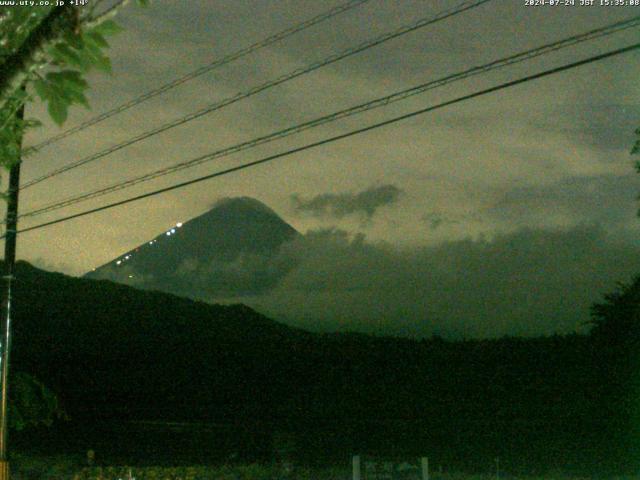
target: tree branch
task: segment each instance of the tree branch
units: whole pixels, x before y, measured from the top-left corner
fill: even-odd
[[[115,16],[122,8],[128,4],[130,0],[118,0],[118,1],[102,12],[96,17],[88,18],[84,23],[84,27],[91,28]]]
[[[47,44],[59,37],[66,32],[73,32],[77,26],[77,9],[68,4],[64,6],[55,7],[50,13],[39,25],[32,30],[27,38],[19,48],[11,55],[6,58],[0,65],[0,101],[4,101],[17,89],[23,84],[31,71],[37,67],[39,55]]]

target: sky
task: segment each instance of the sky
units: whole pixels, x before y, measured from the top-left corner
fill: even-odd
[[[307,237],[298,246],[305,259],[270,295],[245,301],[280,318],[289,317],[311,328],[352,329],[408,335],[437,334],[471,336],[564,333],[583,328],[590,303],[640,271],[638,201],[640,180],[629,154],[640,119],[640,67],[636,51],[468,101],[262,165],[145,200],[21,235],[18,242],[18,257],[51,270],[80,276],[172,226],[201,214],[223,197],[247,196],[259,199]],[[21,212],[154,170],[518,52],[640,14],[640,7],[568,6],[527,6],[525,0],[496,0],[345,59],[22,191]],[[188,1],[154,0],[149,8],[127,7],[116,18],[125,30],[110,40],[113,75],[90,74],[90,111],[74,108],[63,130],[289,26],[324,12],[342,2],[301,0]],[[462,3],[448,0],[371,0],[365,4],[196,79],[26,158],[22,172],[23,182],[191,112],[377,36]],[[62,210],[24,220],[19,226],[26,227],[310,143],[566,63],[638,42],[637,28],[446,86],[403,101]],[[29,146],[61,131],[47,120],[43,105],[30,105],[26,115],[44,120],[44,126],[31,132],[25,142]],[[321,291],[304,286],[316,285],[319,276],[325,279]]]

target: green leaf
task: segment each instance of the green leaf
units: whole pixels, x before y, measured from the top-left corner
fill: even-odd
[[[19,102],[23,101],[27,98],[28,94],[26,91],[21,88],[20,88],[13,92],[12,96],[14,100],[14,101]]]
[[[65,413],[59,406],[58,400],[55,394],[39,381],[30,375],[18,372],[12,378],[10,387],[9,412],[9,423],[12,428],[24,428],[30,426],[45,425],[49,425],[56,419],[65,418]]]
[[[98,51],[87,52],[87,58],[91,63],[97,69],[107,73],[111,73],[111,63],[109,58],[104,55],[101,51],[97,50]]]
[[[101,33],[94,31],[90,32],[88,32],[85,36],[86,40],[92,42],[97,46],[101,48],[108,48],[109,44]]]
[[[88,86],[87,82],[83,79],[80,72],[73,70],[65,70],[60,72],[51,72],[46,75],[47,84],[38,88],[47,88],[47,97],[51,101],[55,101],[61,104],[65,104],[67,107],[74,103],[78,103],[83,105],[89,109],[89,104],[84,94],[84,90],[86,90]]]
[[[19,148],[15,142],[13,142],[6,146],[6,153],[9,161],[13,163],[17,158],[19,154]]]
[[[92,66],[104,72],[111,73],[111,63],[108,57],[105,56],[101,48],[97,45],[91,42],[86,42],[85,47],[82,51],[83,59]]]
[[[50,96],[50,92],[48,84],[46,81],[40,79],[36,79],[33,83],[34,88],[37,94],[41,99],[43,101],[47,101]]]
[[[66,43],[72,47],[77,50],[81,50],[84,46],[84,42],[83,35],[72,32],[66,32],[63,37]]]
[[[78,103],[84,106],[88,109],[90,108],[88,101],[82,91],[68,89],[65,93],[67,94],[67,98],[72,102],[69,103]]]
[[[90,31],[96,32],[104,36],[113,35],[123,31],[122,27],[112,20],[107,20],[99,24],[94,27]]]
[[[68,103],[66,103],[57,98],[52,98],[48,104],[48,110],[49,114],[54,121],[57,125],[61,126],[67,118],[68,112]]]
[[[61,83],[70,88],[79,89],[81,90],[87,88],[88,86],[87,82],[82,78],[81,72],[74,70],[64,70],[59,72],[52,72],[47,74],[47,79],[60,83]]]
[[[68,45],[63,43],[57,43],[50,51],[50,52],[55,60],[57,60],[65,64],[75,65],[81,68],[86,69],[88,64],[82,60],[81,56]]]
[[[61,101],[69,98],[66,94],[63,79],[53,72],[46,74],[47,86],[49,90],[49,100],[56,100]]]
[[[102,71],[106,73],[111,73],[112,71],[112,65],[110,60],[107,56],[101,55],[103,56],[97,57],[97,61],[95,65],[97,69]]]

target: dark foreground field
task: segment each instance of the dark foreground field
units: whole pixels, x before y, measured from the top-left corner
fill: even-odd
[[[532,338],[510,338],[477,340],[413,339],[351,334],[316,334],[285,326],[242,305],[209,305],[157,292],[142,291],[105,281],[78,279],[19,264],[21,282],[15,283],[17,300],[12,370],[39,380],[57,399],[53,413],[45,409],[54,425],[10,434],[10,450],[32,455],[85,455],[88,449],[96,452],[95,466],[134,465],[138,467],[208,465],[266,465],[288,453],[297,465],[310,467],[345,466],[346,475],[352,454],[428,456],[436,472],[462,471],[489,475],[495,472],[494,459],[499,456],[502,475],[535,475],[548,478],[590,476],[637,475],[640,470],[640,412],[637,400],[640,390],[640,323],[637,319],[640,296],[640,278],[594,305],[593,328],[586,334]],[[41,388],[33,390],[44,406],[50,405]],[[33,402],[23,402],[24,414],[32,412]]]
[[[289,475],[284,474],[281,468],[273,465],[254,464],[244,465],[162,467],[139,467],[119,466],[83,467],[81,458],[72,456],[38,457],[16,456],[12,465],[12,479],[17,480],[38,480],[42,479],[71,480],[239,480],[274,480],[278,479],[305,480],[352,480],[352,473],[348,465],[322,468],[299,468]],[[479,474],[435,471],[430,474],[430,480],[493,480],[499,479],[524,480],[578,480],[595,478],[603,480],[639,480],[640,476],[617,476],[607,477],[593,476],[571,477],[559,473],[540,476],[514,475],[502,471],[497,478],[495,473]]]

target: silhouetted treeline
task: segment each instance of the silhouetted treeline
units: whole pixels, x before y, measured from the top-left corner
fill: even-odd
[[[294,439],[290,454],[303,463],[343,461],[352,453],[405,454],[429,455],[434,465],[490,471],[495,457],[500,457],[502,468],[511,472],[561,470],[577,472],[636,471],[640,465],[638,425],[639,279],[595,305],[593,334],[492,340],[447,341],[437,337],[422,341],[355,334],[313,334],[278,324],[246,307],[209,305],[157,292],[140,291],[106,281],[96,281],[43,272],[21,262],[16,283],[13,368],[33,374],[59,395],[61,403],[74,424],[96,432],[100,421],[160,420],[212,423],[219,458],[234,454],[235,458],[268,459],[279,445],[267,445],[277,432]],[[215,448],[203,439],[197,448]]]

